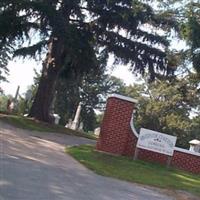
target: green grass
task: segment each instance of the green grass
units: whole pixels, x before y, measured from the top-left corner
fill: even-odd
[[[83,146],[66,148],[66,152],[68,153],[88,168],[101,175],[113,177],[131,182],[133,182],[162,188],[176,190],[183,190],[194,194],[200,196],[200,175],[196,175],[188,173],[174,169],[167,169],[166,167],[159,165],[142,161],[133,161],[132,159],[120,156],[114,156],[98,152],[94,150],[94,147],[87,145],[81,145]]]
[[[45,132],[53,132],[62,133],[70,135],[76,135],[74,136],[84,137],[90,139],[96,139],[95,136],[88,134],[72,130],[59,125],[54,125],[46,123],[29,118],[21,116],[16,115],[12,115],[0,114],[0,120],[5,122],[18,128],[30,130],[34,131]]]

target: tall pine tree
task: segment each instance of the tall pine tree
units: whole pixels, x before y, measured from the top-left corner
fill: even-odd
[[[98,70],[99,66],[99,55],[103,55],[106,60],[110,52],[115,55],[115,63],[131,64],[133,71],[143,73],[148,69],[151,79],[154,79],[156,71],[169,72],[166,58],[165,49],[169,44],[164,35],[159,35],[161,29],[165,31],[172,25],[172,21],[162,15],[155,13],[151,6],[144,1],[132,0],[114,0],[39,0],[2,0],[0,4],[0,37],[5,38],[10,41],[17,41],[17,48],[14,55],[19,56],[34,56],[46,49],[46,57],[43,62],[42,74],[36,96],[30,112],[30,116],[45,121],[51,121],[50,108],[54,95],[56,82],[60,73],[63,68],[69,70],[73,69],[76,74],[89,71],[92,68]],[[31,38],[33,34],[37,35],[37,43]],[[24,43],[27,39],[31,42],[24,48]]]

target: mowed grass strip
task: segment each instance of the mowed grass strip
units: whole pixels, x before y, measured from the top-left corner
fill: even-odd
[[[174,169],[168,169],[164,166],[157,165],[157,164],[140,161],[139,160],[135,161],[129,158],[120,156],[114,156],[102,153],[95,151],[94,147],[89,145],[82,145],[82,146],[66,148],[66,152],[68,153],[81,163],[98,174],[105,176],[113,177],[131,182],[133,182],[163,188],[175,190],[183,190],[191,193],[196,195],[200,197],[200,175],[196,175]]]
[[[72,130],[59,125],[50,124],[39,121],[34,119],[21,116],[17,115],[12,115],[0,114],[0,120],[4,122],[14,126],[18,128],[30,130],[34,131],[45,132],[50,132],[63,133],[68,135],[72,135],[80,137],[84,137],[86,138],[95,140],[96,138],[95,136],[82,132]]]

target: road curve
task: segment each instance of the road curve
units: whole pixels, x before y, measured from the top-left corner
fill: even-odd
[[[4,123],[0,121],[0,200],[173,200],[173,198],[160,193],[158,190],[148,187],[143,187],[139,185],[97,175],[87,169],[72,158],[64,153],[64,149],[66,145],[92,144],[95,142],[84,138],[76,137],[55,133],[42,133],[18,129]]]

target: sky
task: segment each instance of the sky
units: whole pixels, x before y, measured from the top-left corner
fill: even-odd
[[[9,75],[7,78],[8,82],[1,83],[1,86],[4,91],[6,95],[10,94],[14,96],[18,86],[20,86],[20,94],[22,94],[26,92],[28,86],[32,84],[33,82],[34,72],[34,68],[39,71],[41,68],[41,64],[36,63],[34,60],[29,60],[27,59],[23,61],[22,59],[17,59],[13,61],[10,61],[8,65],[8,69],[10,70]]]

